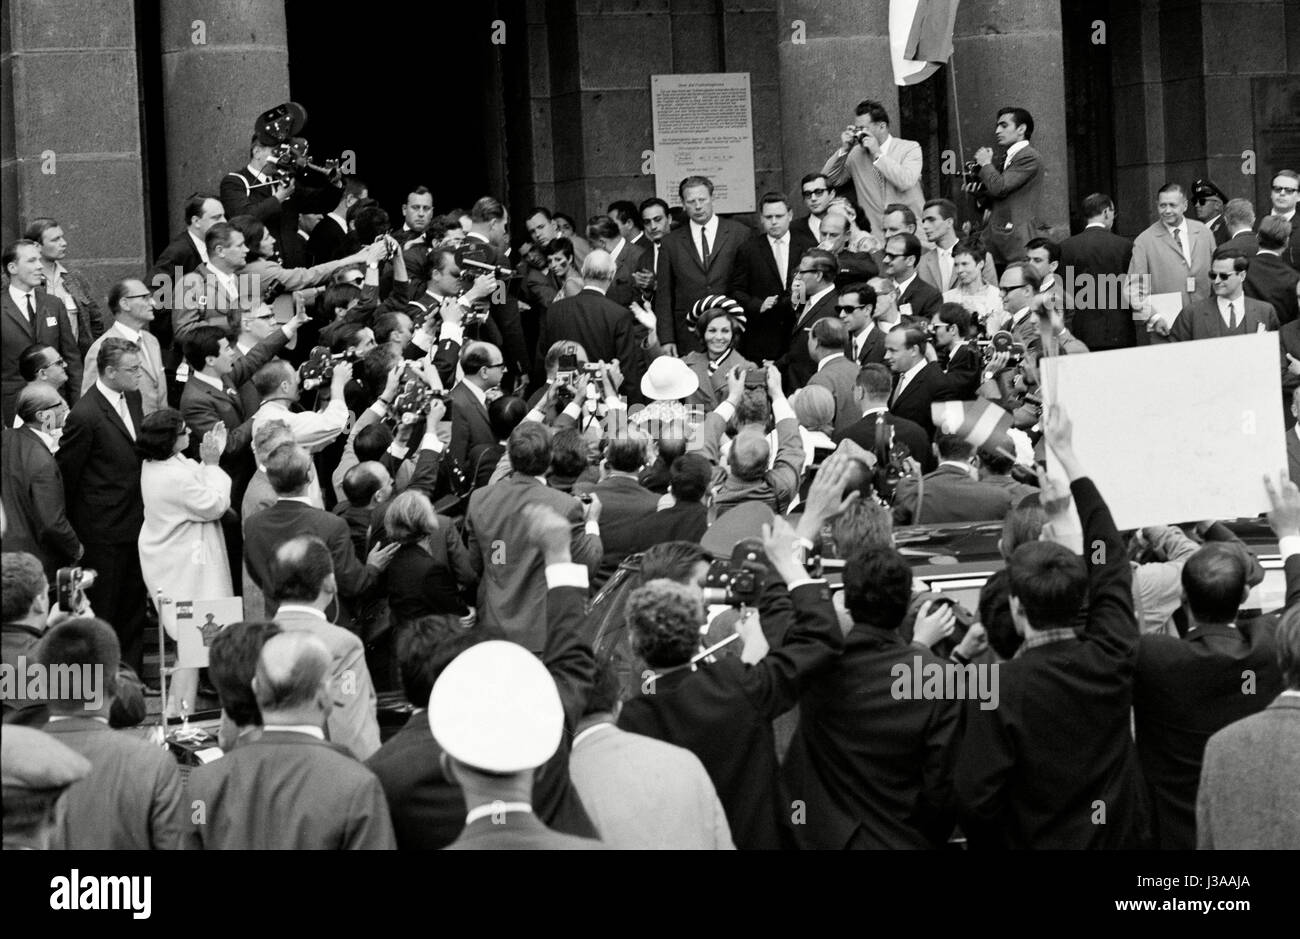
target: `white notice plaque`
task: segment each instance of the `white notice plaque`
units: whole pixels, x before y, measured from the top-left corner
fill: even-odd
[[[1062,404],[1073,423],[1074,447],[1085,471],[1096,484],[1121,530],[1191,521],[1253,517],[1270,508],[1262,477],[1267,473],[1274,481],[1287,470],[1280,378],[1280,353],[1277,333],[1264,333],[1041,359],[1044,401]],[[1048,447],[1049,472],[1059,476],[1062,470]]]
[[[755,211],[755,190],[752,116],[749,73],[683,75],[652,75],[651,81],[655,158],[656,194],[672,205],[681,205],[678,188],[682,179],[693,174],[706,176],[714,183],[714,211],[722,214]]]

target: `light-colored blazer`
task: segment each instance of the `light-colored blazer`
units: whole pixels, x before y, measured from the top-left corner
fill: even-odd
[[[140,332],[139,344],[143,352],[139,388],[144,415],[167,407],[167,387],[160,345],[156,337],[146,330]],[[85,394],[98,378],[97,357],[104,340],[109,337],[127,339],[127,334],[116,322],[88,347],[83,367],[81,393]]]
[[[1209,273],[1212,255],[1216,247],[1213,235],[1203,223],[1189,218],[1186,222],[1190,244],[1190,269],[1166,227],[1158,220],[1135,238],[1128,274],[1131,292],[1144,286],[1148,294],[1181,293],[1183,307],[1210,296]],[[1196,290],[1190,294],[1186,289],[1188,275],[1194,278]]]
[[[885,206],[895,203],[907,205],[917,217],[921,216],[925,199],[920,182],[923,166],[923,153],[919,143],[891,136],[884,146],[880,157],[873,161],[867,151],[856,145],[845,155],[836,150],[827,161],[822,172],[832,186],[842,185],[848,178],[852,178],[859,203],[865,212],[874,233],[882,232],[882,220]]]
[[[919,278],[942,292],[955,288],[956,284],[955,273],[951,274],[947,283],[940,283],[940,276],[941,272],[936,247],[931,247],[923,252],[917,268],[917,274]],[[998,282],[996,271],[991,255],[986,252],[984,256],[982,276],[985,283],[996,286]]]

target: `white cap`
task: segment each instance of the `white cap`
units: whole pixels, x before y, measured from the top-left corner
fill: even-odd
[[[491,640],[474,645],[457,656],[440,675],[431,692],[428,714],[432,736],[451,757],[469,766],[489,772],[511,773],[539,767],[555,753],[563,732],[564,713],[556,686],[549,672],[537,657],[514,642]]]
[[[654,359],[641,379],[641,391],[647,398],[656,401],[685,399],[699,389],[699,376],[681,360],[671,356],[663,355]]]

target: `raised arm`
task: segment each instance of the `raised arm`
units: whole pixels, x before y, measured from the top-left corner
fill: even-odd
[[[772,404],[772,413],[775,420],[778,439],[778,448],[773,467],[767,472],[767,478],[775,493],[778,505],[785,506],[798,490],[801,479],[805,455],[797,419],[782,389],[780,373],[773,364],[767,368],[768,391]]]
[[[1279,551],[1283,558],[1286,578],[1286,589],[1285,606],[1289,609],[1300,601],[1300,488],[1287,478],[1287,473],[1284,469],[1279,475],[1280,489],[1266,475],[1265,486],[1273,507],[1268,514],[1270,524],[1279,541]]]

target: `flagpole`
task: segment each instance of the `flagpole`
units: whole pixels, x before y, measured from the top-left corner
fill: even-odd
[[[949,59],[948,65],[952,79],[954,111],[957,124],[958,148],[959,161],[964,161],[964,148],[960,115],[959,97],[955,73],[955,48]]]

